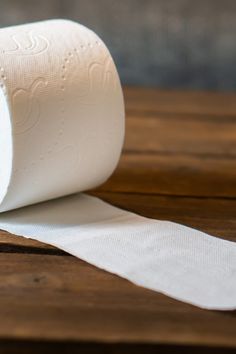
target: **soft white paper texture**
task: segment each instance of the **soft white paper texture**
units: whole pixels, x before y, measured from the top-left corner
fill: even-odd
[[[148,219],[114,207],[98,199],[77,192],[83,191],[98,185],[107,179],[116,167],[121,151],[124,134],[124,109],[122,92],[118,76],[112,59],[105,45],[91,30],[70,21],[55,20],[8,28],[0,30],[0,181],[0,212],[0,227],[12,233],[41,241],[58,247],[105,270],[115,273],[137,284],[163,293],[175,298],[207,309],[230,310],[236,308],[236,244],[213,237],[187,227],[170,222]]]

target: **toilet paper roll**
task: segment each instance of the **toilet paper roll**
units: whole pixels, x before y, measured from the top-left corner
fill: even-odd
[[[96,198],[77,193],[99,185],[108,178],[117,164],[122,146],[124,134],[124,107],[121,87],[114,63],[106,47],[97,35],[85,27],[70,21],[54,20],[3,29],[0,30],[0,209],[0,227],[10,232],[54,245],[99,267],[128,279],[136,284],[164,293],[175,298],[204,308],[227,310],[236,308],[236,243],[221,240],[192,229],[170,222],[147,219],[111,206]]]
[[[124,136],[124,108],[121,87],[114,63],[106,47],[96,34],[86,28],[71,21],[54,20],[3,29],[0,30],[0,66],[1,77],[0,104],[1,110],[0,129],[2,133],[0,141],[1,180],[0,191],[0,211],[8,210],[92,188],[105,181],[113,171],[119,158]]]

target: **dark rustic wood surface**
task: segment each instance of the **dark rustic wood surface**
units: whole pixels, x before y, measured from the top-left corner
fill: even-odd
[[[0,231],[0,353],[48,353],[54,350],[59,353],[158,353],[231,353],[236,347],[236,312],[206,311],[136,286],[123,279],[103,271],[50,246],[12,235]],[[107,183],[90,193],[96,195],[113,204],[148,217],[171,220],[191,226],[226,239],[236,240],[236,95],[232,94],[167,92],[150,89],[126,88],[125,93],[127,120],[127,131],[123,154],[117,170]]]

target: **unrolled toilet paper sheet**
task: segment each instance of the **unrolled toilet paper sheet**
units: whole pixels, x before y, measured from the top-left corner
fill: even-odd
[[[98,199],[79,192],[83,191],[98,185],[107,179],[113,171],[119,158],[124,136],[124,110],[122,93],[118,76],[112,59],[106,47],[96,34],[84,27],[69,21],[55,20],[9,28],[0,30],[0,68],[1,72],[0,117],[0,157],[1,161],[0,172],[1,183],[0,190],[0,228],[15,234],[38,240],[58,247],[86,261],[110,272],[120,275],[138,285],[161,292],[177,299],[208,309],[231,310],[236,308],[236,247],[235,243],[218,239],[193,229],[167,221],[154,220],[139,216],[112,206]]]

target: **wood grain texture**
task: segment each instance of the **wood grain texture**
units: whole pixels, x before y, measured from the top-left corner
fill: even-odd
[[[179,344],[192,345],[201,344],[230,347],[235,345],[235,318],[231,313],[201,310],[190,305],[176,301],[159,293],[153,292],[131,284],[125,280],[94,267],[73,257],[47,255],[1,254],[0,259],[1,270],[0,283],[0,310],[4,320],[4,324],[1,328],[2,337],[8,338],[10,332],[12,337],[19,339],[72,341],[73,340],[81,341],[122,343]]]
[[[217,198],[215,197],[235,198],[236,194],[236,171],[234,158],[220,158],[187,155],[183,153],[177,154],[157,153],[151,154],[146,152],[144,153],[133,151],[135,152],[124,152],[119,163],[118,167],[112,176],[103,186],[98,189],[101,191],[106,191],[149,194],[154,194],[176,196],[210,197]]]
[[[0,352],[7,353],[23,352],[28,353],[47,352],[55,350],[59,353],[65,352],[102,353],[157,353],[188,353],[227,353],[236,348],[236,312],[205,311],[172,299],[160,294],[136,286],[123,279],[103,271],[50,246],[0,231],[0,312],[4,321],[0,321]],[[167,92],[150,89],[138,89],[126,88],[125,93],[127,112],[127,132],[124,150],[118,168],[112,177],[102,186],[90,192],[115,205],[151,218],[166,219],[181,223],[229,240],[236,241],[236,95],[230,94]]]
[[[126,101],[126,107],[127,111],[133,110],[141,112],[159,112],[183,114],[210,115],[219,116],[219,115],[235,117],[236,115],[236,93],[221,93],[205,92],[193,91],[185,92],[187,91],[163,90],[158,90],[153,88],[129,87],[124,88],[124,93]]]
[[[171,154],[183,154],[200,156],[231,157],[236,157],[236,143],[235,139],[236,131],[236,121],[223,117],[215,119],[210,119],[206,116],[202,117],[188,114],[183,118],[182,114],[172,114],[170,115],[156,112],[149,115],[130,113],[127,122],[127,129],[130,133],[127,136],[125,142],[125,149],[129,151],[156,153],[157,152]]]

